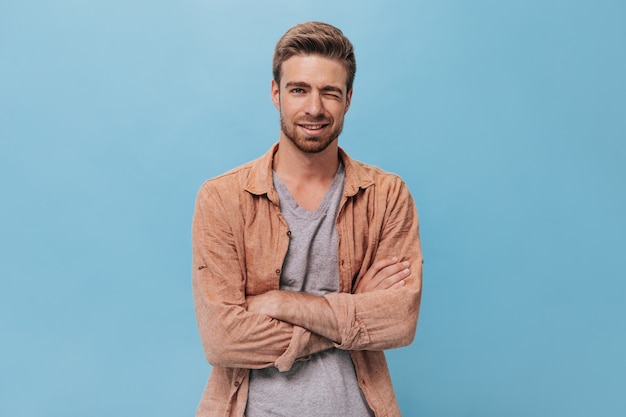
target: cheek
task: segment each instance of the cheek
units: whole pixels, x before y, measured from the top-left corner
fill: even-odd
[[[336,116],[340,115],[344,115],[347,111],[348,107],[348,104],[343,102],[337,101],[330,101],[325,104],[325,107],[326,111]]]
[[[283,117],[287,117],[288,118],[296,114],[297,114],[297,108],[295,108],[292,104],[287,101],[283,100],[280,104],[280,110]]]
[[[339,120],[343,119],[348,109],[347,107],[343,106],[338,106],[338,108],[332,113],[335,119]]]

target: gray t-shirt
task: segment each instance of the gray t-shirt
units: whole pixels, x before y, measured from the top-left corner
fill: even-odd
[[[246,417],[306,417],[311,416],[374,417],[373,412],[369,408],[358,385],[353,363],[347,351],[333,348],[312,356],[310,360],[296,362],[289,371],[282,373],[273,367],[251,371]],[[320,295],[338,291],[339,278],[338,265],[338,240],[335,223],[343,190],[345,173],[341,163],[332,184],[315,212],[310,212],[298,206],[278,176],[274,172],[274,184],[279,196],[281,212],[291,231],[289,246],[282,270],[280,285],[281,290],[299,291]]]

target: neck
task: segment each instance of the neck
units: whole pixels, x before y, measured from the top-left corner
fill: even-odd
[[[274,157],[273,168],[283,181],[286,179],[298,182],[308,182],[329,183],[333,180],[339,165],[339,153],[337,140],[333,141],[326,149],[318,153],[305,153],[300,150],[287,138],[282,135],[279,142],[279,147]]]

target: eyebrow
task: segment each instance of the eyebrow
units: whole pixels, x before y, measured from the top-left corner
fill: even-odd
[[[306,88],[311,88],[311,85],[305,82],[288,82],[285,84],[285,88],[291,88],[295,87]],[[320,90],[324,92],[335,92],[341,94],[339,95],[343,95],[343,91],[341,88],[329,85],[322,87]]]

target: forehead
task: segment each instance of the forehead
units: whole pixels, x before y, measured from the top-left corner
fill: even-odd
[[[331,59],[318,55],[295,55],[284,61],[281,68],[281,83],[283,87],[290,82],[303,82],[317,87],[328,86],[334,86],[342,89],[346,89],[347,75],[347,69],[340,61]]]

